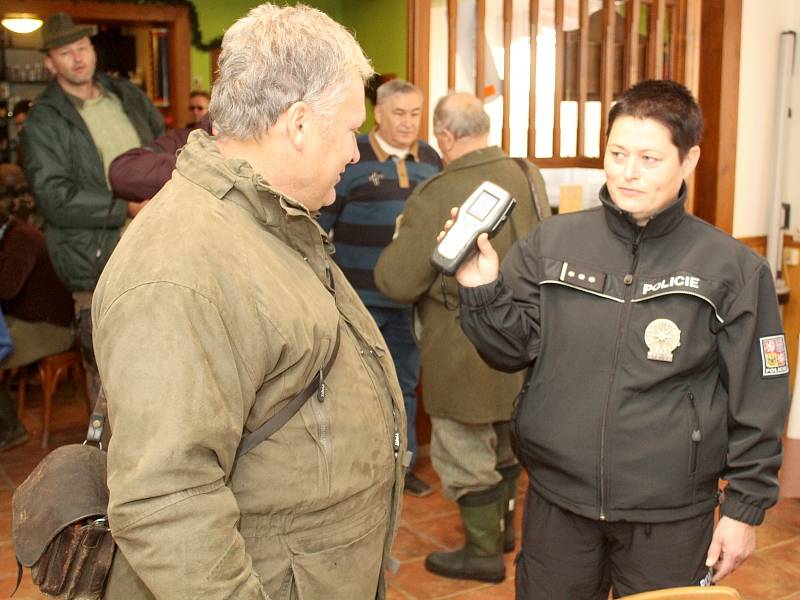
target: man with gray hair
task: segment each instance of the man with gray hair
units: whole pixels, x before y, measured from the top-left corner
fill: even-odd
[[[508,423],[513,401],[523,384],[523,373],[505,374],[490,368],[480,357],[459,326],[457,284],[453,278],[440,275],[430,263],[440,225],[450,216],[451,207],[460,205],[477,186],[488,179],[510,192],[518,204],[508,223],[492,242],[502,256],[516,240],[527,235],[543,216],[550,214],[543,180],[538,170],[523,159],[510,159],[496,146],[488,147],[490,121],[481,101],[469,93],[451,93],[439,100],[434,111],[434,131],[446,165],[443,172],[418,186],[406,203],[394,240],[384,249],[374,271],[377,287],[394,301],[414,304],[421,321],[421,341],[425,406],[432,423],[431,460],[441,479],[444,496],[458,502],[466,533],[466,547],[452,552],[434,552],[426,558],[426,569],[443,576],[495,582],[505,579],[504,553],[514,550],[514,504],[521,469],[510,447]]]
[[[335,259],[373,316],[388,346],[397,371],[403,394],[407,418],[409,450],[415,455],[417,450],[415,430],[416,392],[419,376],[419,350],[411,334],[411,311],[382,294],[376,287],[373,278],[373,268],[382,249],[390,242],[396,219],[417,184],[440,171],[441,161],[435,150],[418,138],[423,100],[422,92],[414,84],[394,78],[378,87],[375,109],[376,126],[369,134],[358,137],[359,162],[349,166],[336,188],[336,202],[321,213],[320,224],[328,231],[333,230],[336,248]],[[431,493],[430,485],[413,475],[413,463],[409,467],[405,482],[405,491],[416,496],[425,496]]]
[[[263,4],[235,23],[225,34],[210,109],[219,137],[196,130],[180,154],[172,178],[134,221],[103,273],[94,298],[95,346],[108,401],[113,435],[108,452],[109,521],[118,548],[105,595],[116,598],[318,598],[347,600],[385,597],[384,568],[396,529],[406,452],[404,408],[396,374],[379,331],[348,281],[331,259],[332,246],[314,218],[318,209],[335,201],[334,186],[347,164],[359,161],[355,133],[365,118],[363,84],[373,71],[351,34],[316,9]]]

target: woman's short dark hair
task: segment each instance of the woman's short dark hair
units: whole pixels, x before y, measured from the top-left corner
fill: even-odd
[[[658,121],[670,131],[672,142],[678,150],[681,161],[693,146],[699,145],[703,130],[703,120],[702,111],[689,90],[682,84],[669,80],[644,80],[627,89],[619,96],[609,112],[607,131],[607,137],[617,117],[626,116],[642,119],[652,119]]]

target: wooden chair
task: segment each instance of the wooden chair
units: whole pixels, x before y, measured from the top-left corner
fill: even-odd
[[[41,358],[36,364],[41,384],[43,395],[43,411],[42,448],[46,448],[49,442],[50,424],[52,413],[52,404],[53,398],[60,382],[65,375],[72,375],[73,395],[80,390],[86,401],[89,413],[92,409],[91,402],[86,391],[85,376],[80,349],[76,346],[65,352],[51,355]],[[30,373],[25,366],[8,372],[9,379],[17,376],[17,410],[18,416],[21,420],[24,414],[27,395],[26,390]]]
[[[38,361],[38,371],[40,376],[43,395],[44,410],[42,440],[41,447],[46,448],[49,442],[50,424],[52,412],[52,401],[62,376],[72,372],[73,394],[80,388],[82,394],[85,398],[88,412],[92,410],[91,402],[86,391],[85,376],[81,354],[79,349],[76,347],[68,351],[44,357]]]
[[[742,600],[742,598],[734,588],[723,586],[714,586],[704,587],[695,586],[691,587],[683,587],[655,590],[631,595],[619,598],[621,600]]]

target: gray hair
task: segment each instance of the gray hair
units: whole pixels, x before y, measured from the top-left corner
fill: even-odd
[[[238,20],[224,35],[218,67],[218,78],[213,88],[209,111],[212,120],[220,135],[242,140],[259,139],[294,102],[307,102],[315,113],[325,116],[333,115],[355,69],[365,83],[374,72],[360,45],[345,28],[320,11],[304,5],[281,7],[266,3],[253,9],[244,17]]]
[[[381,104],[386,101],[389,97],[397,94],[416,93],[421,96],[423,96],[422,91],[415,85],[403,79],[392,79],[380,85],[376,91],[376,104]]]
[[[473,95],[462,92],[450,92],[438,100],[434,110],[433,119],[434,134],[438,134],[445,130],[450,131],[456,139],[488,134],[490,130],[490,118],[484,109],[481,101]]]

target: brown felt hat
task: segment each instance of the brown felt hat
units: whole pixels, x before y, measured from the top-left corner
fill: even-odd
[[[96,34],[96,28],[91,25],[76,25],[68,14],[62,12],[58,12],[47,18],[42,28],[42,36],[43,44],[41,48],[43,52],[72,43],[84,37],[89,37]]]

